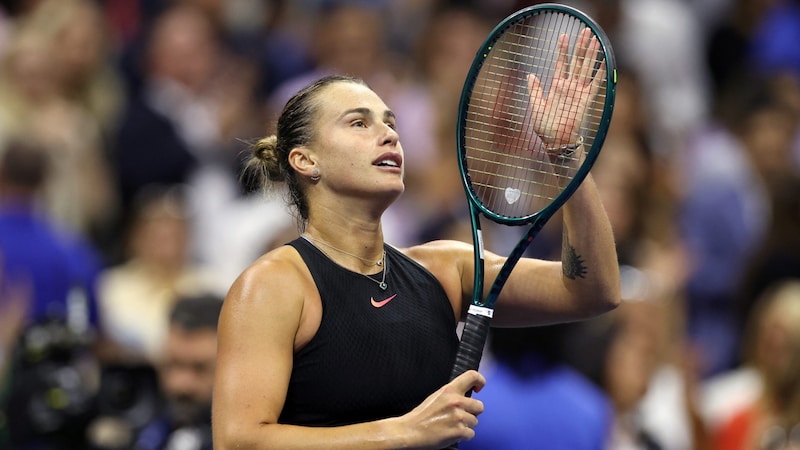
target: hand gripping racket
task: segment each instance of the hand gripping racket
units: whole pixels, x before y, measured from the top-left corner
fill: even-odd
[[[613,52],[606,35],[592,19],[574,8],[556,4],[542,4],[523,9],[506,18],[493,30],[476,55],[465,83],[460,101],[457,127],[459,166],[470,210],[475,251],[475,270],[474,291],[451,376],[453,378],[470,369],[478,369],[496,301],[512,270],[528,246],[547,221],[573,194],[589,172],[601,149],[611,119],[615,94],[616,70]],[[484,252],[479,215],[501,224],[515,226],[530,225],[526,233],[511,252],[484,299]]]

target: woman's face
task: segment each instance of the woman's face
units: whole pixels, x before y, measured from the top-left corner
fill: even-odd
[[[404,191],[403,149],[399,141],[394,114],[378,96],[366,86],[350,82],[337,82],[326,87],[315,99],[319,102],[315,126],[315,135],[309,147],[311,158],[317,163],[323,186],[345,195],[372,198],[382,196],[392,201]]]

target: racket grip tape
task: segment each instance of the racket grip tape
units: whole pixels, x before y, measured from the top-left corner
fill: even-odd
[[[451,380],[469,370],[477,370],[479,366],[483,351],[490,327],[491,317],[490,315],[477,314],[469,312],[462,333],[460,343],[450,377]],[[457,450],[459,444],[455,443],[441,450]],[[464,394],[471,397],[472,392],[471,390]]]
[[[476,370],[478,369],[490,327],[491,317],[484,315],[469,313],[467,317],[451,374],[451,380],[469,370]]]

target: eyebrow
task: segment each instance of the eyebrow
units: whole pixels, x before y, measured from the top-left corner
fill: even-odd
[[[350,114],[354,114],[355,113],[360,114],[366,116],[372,116],[372,110],[368,108],[364,107],[358,107],[346,111],[339,117],[344,117]],[[383,120],[391,119],[395,121],[396,117],[393,111],[386,109],[383,114]]]

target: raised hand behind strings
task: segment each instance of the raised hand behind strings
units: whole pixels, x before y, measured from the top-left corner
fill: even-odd
[[[553,79],[546,97],[540,80],[535,74],[529,74],[527,78],[528,90],[530,94],[533,126],[549,153],[558,153],[581,144],[583,139],[578,133],[587,109],[595,97],[606,75],[606,66],[600,48],[600,43],[589,28],[584,28],[579,35],[570,59],[569,54],[569,37],[566,33],[559,36],[558,45],[558,56],[555,63]]]

